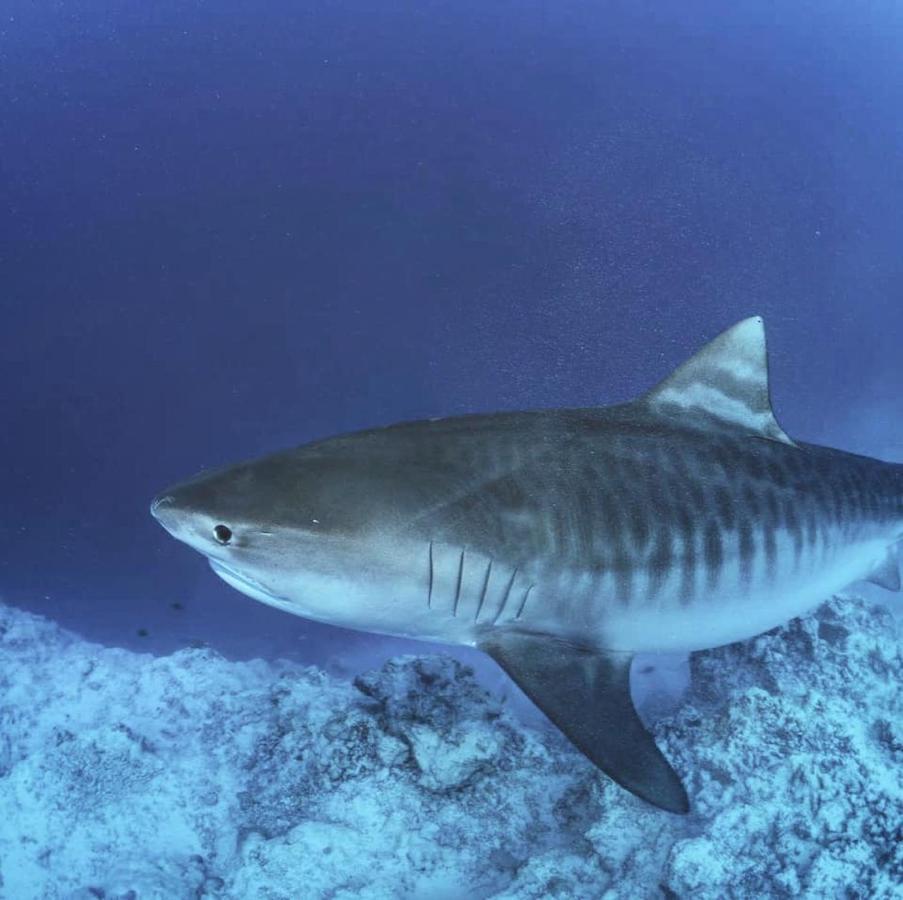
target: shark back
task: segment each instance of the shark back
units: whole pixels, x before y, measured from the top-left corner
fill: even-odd
[[[456,617],[471,617],[477,626],[536,628],[622,650],[686,650],[714,646],[754,635],[804,611],[844,584],[880,569],[894,536],[903,534],[903,478],[900,467],[837,451],[752,436],[736,428],[679,424],[639,405],[599,410],[527,414],[519,429],[531,438],[510,442],[510,431],[490,434],[480,456],[497,460],[488,476],[463,483],[458,493],[409,522],[408,531],[434,543],[434,596],[442,608],[453,606]],[[546,416],[541,425],[529,420],[532,415]],[[787,608],[790,591],[797,605]],[[506,595],[507,581],[518,570]]]

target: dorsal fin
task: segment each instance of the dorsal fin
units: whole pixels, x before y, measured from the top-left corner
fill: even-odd
[[[764,324],[760,317],[752,317],[742,321],[718,336],[644,397],[644,401],[658,412],[669,414],[699,414],[748,431],[759,436],[795,446],[775,419],[770,400],[767,353]]]

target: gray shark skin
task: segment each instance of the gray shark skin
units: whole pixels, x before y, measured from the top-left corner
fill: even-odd
[[[376,632],[478,647],[491,655],[559,728],[597,767],[634,794],[670,812],[688,812],[688,794],[635,713],[629,694],[630,659],[639,651],[693,651],[749,638],[803,613],[852,582],[866,577],[892,590],[901,588],[893,547],[903,536],[903,466],[791,441],[770,410],[764,323],[752,317],[726,331],[645,397],[621,406],[478,415],[402,424],[333,438],[198,477],[161,493],[150,509],[165,529],[207,557],[214,571],[232,586],[257,600],[310,619]]]

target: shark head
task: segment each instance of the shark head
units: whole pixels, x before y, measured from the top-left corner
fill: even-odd
[[[393,600],[410,588],[421,589],[422,561],[414,562],[412,548],[398,536],[398,525],[416,514],[417,501],[405,487],[397,467],[385,472],[377,460],[367,459],[347,446],[347,439],[336,448],[315,445],[202,474],[162,492],[151,504],[150,513],[171,535],[205,556],[214,572],[234,588],[255,599],[309,618],[369,630],[397,632],[406,615]],[[374,603],[374,596],[389,598]]]

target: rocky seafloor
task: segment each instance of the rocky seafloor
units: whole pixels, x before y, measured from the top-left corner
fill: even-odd
[[[723,898],[887,898],[903,896],[903,734],[900,639],[891,613],[854,598],[835,598],[812,615],[750,641],[693,656],[691,691],[677,711],[653,723],[657,742],[685,780],[694,810],[688,817],[673,816],[645,805],[596,772],[556,731],[523,724],[505,703],[481,689],[467,666],[443,656],[405,657],[350,682],[287,662],[231,662],[204,648],[157,657],[91,644],[39,617],[0,605],[0,898],[38,898],[256,898],[268,900],[371,898]]]

